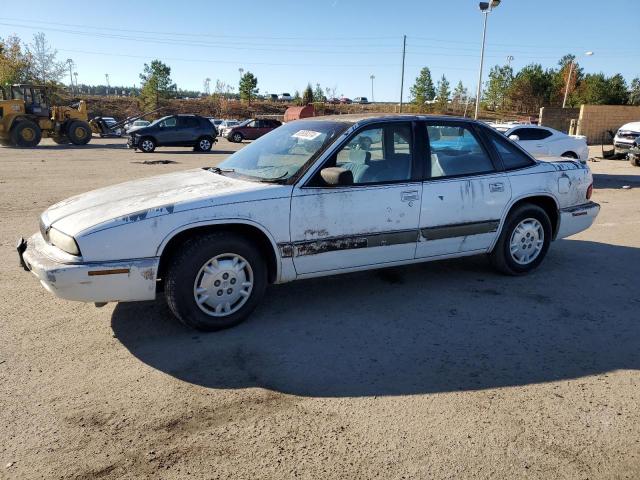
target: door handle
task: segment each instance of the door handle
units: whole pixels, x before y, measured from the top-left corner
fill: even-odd
[[[416,189],[411,191],[402,191],[401,194],[401,200],[404,202],[410,202],[419,200],[419,193]]]
[[[490,190],[490,192],[504,192],[504,184],[500,182],[498,183],[493,183],[489,184]]]

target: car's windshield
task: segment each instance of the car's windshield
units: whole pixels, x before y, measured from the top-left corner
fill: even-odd
[[[271,181],[275,180],[284,181],[296,174],[306,163],[334,140],[349,127],[349,123],[341,122],[304,120],[286,124],[265,135],[237,152],[219,165],[223,169],[233,170],[232,174],[236,174],[265,181]]]
[[[162,121],[168,118],[169,118],[169,116],[165,116],[155,120],[150,124],[150,126],[154,126],[158,124]]]

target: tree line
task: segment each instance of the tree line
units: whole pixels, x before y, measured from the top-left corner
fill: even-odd
[[[573,55],[565,55],[559,60],[557,68],[544,69],[541,64],[533,63],[526,66],[516,73],[510,65],[496,65],[490,69],[487,81],[484,85],[481,102],[483,109],[495,111],[514,111],[526,113],[534,113],[544,106],[562,106],[566,90],[567,106],[578,106],[582,104],[640,105],[640,77],[633,79],[629,86],[620,73],[608,76],[603,73],[586,74]],[[410,91],[411,101],[417,105],[434,104],[442,110],[446,109],[449,103],[475,102],[461,82],[456,85],[451,98],[450,85],[444,74],[434,86],[429,67],[423,67]]]

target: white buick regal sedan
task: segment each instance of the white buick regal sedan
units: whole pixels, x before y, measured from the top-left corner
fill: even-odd
[[[37,276],[44,288],[64,299],[96,303],[151,300],[162,290],[174,315],[189,326],[205,330],[227,328],[244,320],[258,304],[268,284],[320,276],[486,253],[495,267],[506,274],[517,275],[531,271],[543,261],[552,240],[566,237],[590,227],[599,211],[599,205],[591,201],[592,176],[586,164],[564,158],[538,162],[518,145],[484,124],[464,119],[421,116],[354,117],[345,115],[301,120],[286,124],[235,153],[217,167],[197,169],[128,182],[79,195],[53,205],[41,215],[40,232],[17,244],[21,265]]]

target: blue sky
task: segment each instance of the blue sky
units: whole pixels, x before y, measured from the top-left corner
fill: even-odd
[[[60,59],[74,58],[80,83],[104,83],[104,74],[109,72],[111,84],[137,85],[143,64],[157,57],[171,66],[173,78],[180,88],[202,90],[204,78],[220,79],[237,87],[240,67],[258,76],[260,92],[276,93],[302,90],[309,82],[337,88],[337,95],[371,97],[371,74],[375,75],[374,94],[376,100],[395,101],[399,100],[402,41],[402,35],[407,34],[405,98],[421,67],[429,66],[435,79],[445,74],[453,86],[460,79],[471,92],[476,86],[483,19],[476,0],[414,0],[410,1],[350,0],[209,2],[205,1],[103,2],[78,8],[78,2],[19,1],[20,8],[4,9],[0,14],[0,37],[15,33],[28,42],[37,31],[42,31],[57,49]],[[571,52],[580,57],[585,51],[594,51],[594,56],[578,58],[585,72],[622,73],[628,81],[640,75],[640,54],[635,47],[637,43],[639,1],[634,0],[504,0],[489,17],[485,70],[497,63],[505,63],[507,56],[512,55],[515,70],[533,61],[553,67],[563,54]]]

